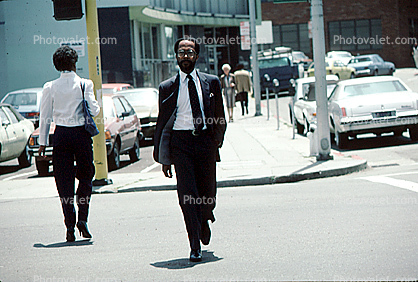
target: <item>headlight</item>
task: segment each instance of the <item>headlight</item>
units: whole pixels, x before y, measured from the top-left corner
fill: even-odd
[[[111,134],[109,130],[106,130],[105,133],[105,139],[107,140],[111,140]]]

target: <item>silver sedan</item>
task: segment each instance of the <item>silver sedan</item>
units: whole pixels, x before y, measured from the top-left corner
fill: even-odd
[[[418,140],[418,94],[409,89],[399,78],[388,76],[381,77],[376,77],[358,78],[350,80],[340,81],[329,98],[329,119],[331,135],[335,134],[336,143],[339,148],[345,148],[349,141],[349,137],[355,137],[359,134],[372,133],[379,135],[383,133],[393,133],[398,136],[408,129],[411,140]]]

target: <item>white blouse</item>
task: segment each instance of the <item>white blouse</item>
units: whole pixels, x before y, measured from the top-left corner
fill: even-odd
[[[84,81],[85,87],[84,97],[88,104],[90,111],[93,116],[97,116],[100,111],[100,107],[94,96],[93,87],[93,82],[90,80],[81,78],[74,72],[62,72],[59,79],[45,83],[42,94],[40,110],[40,126],[39,145],[48,145],[48,139],[51,121],[54,121],[56,125],[70,127],[74,127],[83,125],[85,124],[82,105],[82,93],[80,83]]]

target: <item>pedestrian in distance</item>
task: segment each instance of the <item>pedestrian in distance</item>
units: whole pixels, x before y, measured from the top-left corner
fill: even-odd
[[[92,191],[92,179],[95,173],[93,161],[92,139],[90,134],[84,128],[85,123],[82,102],[83,98],[82,87],[84,87],[84,97],[93,116],[98,115],[100,108],[98,103],[95,99],[92,81],[80,78],[76,73],[77,52],[68,46],[58,47],[53,56],[53,62],[55,67],[61,74],[58,79],[45,83],[43,90],[40,111],[39,157],[45,157],[45,149],[49,142],[48,137],[52,120],[56,126],[53,141],[53,168],[55,180],[63,211],[66,230],[66,241],[71,242],[75,241],[75,225],[84,238],[92,238],[87,226],[90,199]],[[76,212],[74,207],[75,177],[80,181],[76,193],[76,201],[78,208],[78,220],[76,224]],[[77,163],[74,168],[74,159]]]
[[[239,100],[241,104],[242,114],[244,117],[245,111],[247,115],[249,113],[248,108],[248,94],[253,92],[252,91],[252,85],[251,81],[250,74],[247,70],[244,69],[244,65],[242,64],[237,64],[237,69],[234,73],[236,86],[237,97],[240,97],[236,100]]]
[[[229,122],[233,122],[233,112],[235,105],[236,101],[235,100],[235,79],[234,74],[230,73],[231,67],[229,64],[224,64],[222,67],[224,74],[222,74],[220,79],[221,83],[222,91],[225,97],[226,101],[226,105],[228,112],[229,118]]]
[[[219,149],[222,145],[226,128],[223,102],[219,80],[216,76],[200,72],[195,69],[196,62],[199,57],[200,45],[192,38],[183,38],[176,41],[174,48],[178,65],[180,69],[178,74],[161,83],[159,87],[159,112],[154,139],[154,149],[153,154],[155,161],[162,164],[162,169],[165,176],[171,178],[173,174],[170,165],[174,164],[176,174],[178,199],[183,215],[190,245],[190,261],[197,262],[202,260],[202,255],[200,242],[205,245],[209,244],[211,236],[209,220],[213,223],[215,219],[213,212],[216,202],[216,161],[220,161],[219,154]]]

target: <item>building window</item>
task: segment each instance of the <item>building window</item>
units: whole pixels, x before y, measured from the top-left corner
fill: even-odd
[[[264,44],[263,49],[272,49],[276,47],[283,46],[290,47],[294,50],[298,50],[303,52],[306,54],[311,54],[310,46],[310,42],[308,28],[308,23],[302,24],[275,25],[273,25],[273,44]]]
[[[328,22],[329,45],[331,50],[342,50],[353,51],[370,50],[383,49],[379,39],[382,37],[381,19],[369,19],[367,20],[361,20],[339,21]]]

